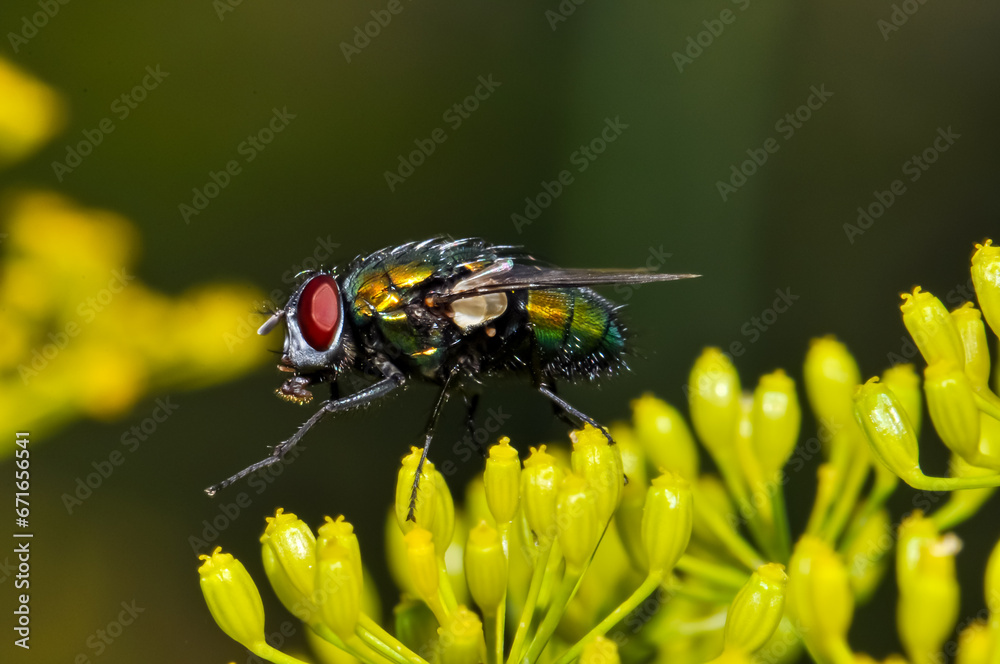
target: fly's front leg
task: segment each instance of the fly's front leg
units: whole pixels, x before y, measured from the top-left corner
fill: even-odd
[[[365,406],[387,395],[394,390],[404,385],[406,381],[404,374],[386,361],[384,367],[383,379],[359,391],[342,398],[327,401],[288,439],[274,447],[270,456],[244,469],[227,479],[206,489],[205,492],[210,496],[214,496],[218,491],[227,487],[246,476],[252,473],[281,461],[286,454],[298,443],[311,428],[329,414],[347,411]]]

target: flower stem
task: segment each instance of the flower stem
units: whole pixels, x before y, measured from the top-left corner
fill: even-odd
[[[858,450],[848,470],[847,475],[836,499],[833,504],[833,508],[827,519],[822,531],[822,537],[831,544],[835,542],[841,533],[857,503],[858,497],[868,475],[870,464],[870,458],[868,454],[861,453],[865,450]]]
[[[506,604],[507,593],[505,592],[502,597],[499,606],[496,611],[494,631],[495,664],[503,664],[504,660],[504,647]],[[509,578],[509,541],[511,521],[503,523],[498,523],[498,528],[504,554],[504,578]]]
[[[530,664],[537,661],[541,653],[545,647],[563,615],[566,607],[574,594],[578,582],[582,576],[583,570],[578,570],[567,568],[563,578],[553,597],[552,601],[545,616],[529,646],[526,655],[518,661]]]
[[[760,554],[733,528],[729,525],[719,513],[708,507],[706,502],[697,499],[697,494],[693,505],[697,516],[704,521],[705,525],[719,538],[730,552],[750,570],[755,570],[765,562]]]
[[[251,650],[255,655],[275,664],[306,664],[305,662],[282,652],[271,646],[262,640],[261,642],[253,644]]]
[[[508,664],[514,664],[521,649],[529,627],[532,621],[542,583],[542,579],[546,572],[552,547],[552,542],[542,544],[542,550],[538,552],[531,578],[527,596],[521,614],[519,623],[508,659]]]
[[[395,662],[398,664],[407,664],[407,661],[400,661],[390,657],[386,657],[382,656],[377,660],[372,659],[371,654],[379,655],[381,651],[376,648],[371,648],[376,652],[366,651],[360,646],[363,646],[362,640],[359,640],[357,636],[352,637],[353,643],[343,640],[329,628],[324,623],[316,623],[309,624],[310,629],[315,633],[328,642],[348,653],[360,661],[369,664],[384,664],[385,661]]]
[[[662,573],[651,573],[636,590],[604,619],[560,657],[556,660],[555,664],[567,664],[579,656],[586,644],[599,636],[603,636],[612,627],[619,622],[658,588],[663,577]]]
[[[357,631],[359,637],[370,647],[398,664],[428,664],[425,660],[409,649],[401,642],[383,629],[379,624],[364,613],[360,613]]]
[[[739,590],[746,582],[748,578],[746,573],[727,565],[711,562],[685,554],[679,560],[674,568],[692,576],[698,577],[729,589]]]

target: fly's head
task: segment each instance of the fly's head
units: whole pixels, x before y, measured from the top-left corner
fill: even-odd
[[[283,308],[276,312],[258,329],[258,334],[266,335],[283,320],[285,324],[285,340],[279,370],[295,374],[275,392],[282,398],[301,404],[309,402],[313,395],[307,388],[311,384],[325,380],[334,381],[339,370],[349,361],[350,347],[349,333],[345,329],[345,315],[340,286],[334,275],[324,272],[307,272]]]

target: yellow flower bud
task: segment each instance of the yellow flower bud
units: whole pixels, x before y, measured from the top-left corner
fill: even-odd
[[[266,517],[267,525],[264,533],[261,537],[263,566],[270,582],[282,604],[297,617],[304,620],[309,620],[315,575],[314,565],[315,561],[316,539],[311,529],[293,513],[284,513],[282,508],[278,508],[274,517]]]
[[[465,571],[470,593],[485,615],[490,616],[495,614],[506,594],[507,582],[507,565],[501,540],[496,529],[483,521],[470,531],[465,551]]]
[[[887,554],[892,550],[895,540],[888,511],[881,509],[868,517],[860,526],[849,541],[843,553],[849,574],[850,585],[858,604],[866,604],[877,589],[886,571],[889,558]]]
[[[988,324],[994,332],[1000,334],[1000,278],[1000,247],[992,246],[992,240],[987,239],[981,244],[976,244],[976,251],[973,255],[971,273],[973,283],[982,312]]]
[[[928,292],[924,291],[918,286],[910,293],[902,294],[903,303],[901,307],[904,324],[928,364],[933,364],[941,360],[948,360],[960,368],[964,368],[965,351],[954,321],[940,300]]]
[[[573,451],[571,457],[572,468],[574,473],[584,478],[594,492],[599,523],[603,529],[620,503],[621,493],[625,478],[621,452],[619,445],[610,445],[603,432],[587,424],[584,429],[571,432],[570,436],[573,443]]]
[[[918,444],[913,427],[899,399],[885,386],[879,383],[877,376],[859,387],[854,398],[857,419],[865,433],[872,453],[884,466],[908,483],[914,483],[922,475],[918,459]]]
[[[977,461],[981,466],[995,470],[1000,470],[1000,422],[987,414],[980,413],[980,432],[979,451],[980,455]]]
[[[959,634],[958,647],[955,660],[956,664],[991,664],[995,636],[985,621],[978,620],[971,623]]]
[[[466,519],[473,524],[483,520],[490,524],[495,526],[496,522],[489,508],[487,501],[483,476],[479,474],[470,479],[465,489],[464,496],[464,511]]]
[[[647,496],[642,518],[641,533],[651,575],[656,574],[668,575],[686,549],[690,540],[693,518],[693,503],[690,485],[685,479],[676,474],[668,472],[652,480]]]
[[[516,514],[519,500],[521,466],[517,450],[511,446],[509,437],[501,437],[497,445],[490,448],[484,475],[486,497],[490,510],[498,524],[510,523]]]
[[[532,446],[530,456],[525,460],[521,478],[522,506],[528,525],[540,543],[549,543],[556,537],[556,506],[562,472],[556,464],[555,458],[546,452],[546,446],[542,445],[537,449]]]
[[[772,373],[762,376],[755,391],[751,417],[752,425],[752,445],[763,472],[768,475],[782,468],[794,449],[798,438],[801,419],[801,413],[794,381],[780,369]]]
[[[694,364],[689,377],[689,408],[693,426],[701,441],[713,456],[725,458],[733,454],[732,447],[740,412],[739,399],[741,392],[739,377],[729,357],[717,348],[706,348]]]
[[[969,301],[952,311],[951,315],[959,334],[964,350],[965,372],[974,386],[980,387],[987,387],[990,375],[990,359],[985,330],[980,311]]]
[[[459,606],[448,623],[438,629],[441,664],[478,664],[485,661],[486,651],[482,623],[476,614],[463,606]]]
[[[438,556],[444,556],[452,542],[455,531],[455,509],[452,495],[444,477],[435,467],[431,466],[428,471],[434,486],[433,494],[435,502],[433,519],[430,528],[434,538],[436,552]]]
[[[316,601],[323,621],[337,636],[346,641],[352,637],[360,614],[363,583],[363,572],[354,559],[354,553],[335,539],[325,541],[324,546],[317,548],[316,561]]]
[[[407,548],[403,533],[400,529],[394,508],[390,508],[387,514],[384,527],[384,537],[387,563],[392,577],[396,584],[403,593],[416,594],[409,573],[409,566]]]
[[[629,482],[622,488],[622,497],[618,508],[614,513],[615,529],[632,565],[638,571],[643,572],[648,569],[641,537],[642,512],[648,487],[645,460],[636,442],[632,440],[630,430],[625,427],[612,428],[613,435],[621,451],[624,472]]]
[[[583,648],[580,658],[580,664],[620,664],[621,660],[615,642],[603,636],[599,636],[588,642]]]
[[[438,500],[436,494],[436,485],[431,475],[433,464],[429,461],[424,462],[416,498],[416,507],[414,511],[414,521],[408,520],[413,483],[422,453],[422,448],[411,447],[411,452],[402,459],[400,470],[398,471],[394,505],[397,520],[400,528],[405,534],[418,525],[428,530],[432,530]]]
[[[770,638],[777,628],[783,616],[787,578],[782,564],[768,563],[758,568],[739,591],[730,606],[725,625],[724,638],[726,648],[741,650],[749,654],[761,648]]]
[[[931,420],[942,441],[954,452],[974,464],[979,453],[980,423],[979,411],[976,405],[972,385],[967,375],[960,369],[951,363],[943,361],[929,365],[925,370],[924,388]]]
[[[438,597],[439,581],[439,571],[431,532],[417,525],[407,533],[404,538],[407,548],[407,556],[412,584],[418,595],[433,609]]]
[[[567,566],[567,572],[580,573],[597,546],[603,527],[598,518],[595,493],[589,486],[586,480],[576,474],[569,474],[562,481],[557,499],[556,518],[558,526],[558,538]]]
[[[849,425],[853,419],[852,396],[861,379],[857,363],[845,345],[832,336],[813,339],[807,352],[804,367],[804,378],[806,391],[812,411],[815,413],[821,428],[835,431]]]
[[[222,630],[235,641],[255,652],[265,643],[263,604],[257,587],[241,562],[217,547],[212,554],[198,556],[204,563],[199,567],[200,585],[211,615]]]
[[[938,537],[934,528],[925,526],[928,521],[918,513],[901,524],[897,564],[899,595],[897,607],[897,626],[899,635],[910,661],[919,664],[936,662],[942,647],[951,634],[958,616],[959,604],[959,588],[955,575],[955,555],[961,547],[960,540],[952,533]]]
[[[881,382],[889,388],[903,406],[903,410],[907,414],[914,429],[915,435],[919,438],[921,426],[923,401],[921,391],[920,378],[913,365],[908,363],[894,366],[884,371],[881,377]]]
[[[846,636],[851,623],[854,609],[854,599],[850,589],[848,574],[844,564],[840,557],[828,544],[818,537],[807,535],[802,537],[796,545],[789,565],[789,580],[787,594],[790,613],[808,649],[819,662],[842,661],[844,655],[850,658],[850,651],[846,643]]]
[[[670,404],[648,393],[632,401],[634,434],[654,467],[675,472],[690,480],[698,476],[699,466],[698,452],[692,434],[680,412]]]
[[[362,573],[362,561],[358,539],[354,532],[353,525],[341,515],[335,521],[330,516],[325,517],[325,523],[318,529],[317,550],[326,546],[330,543],[335,543],[345,548],[350,553],[352,569],[359,571],[356,576],[358,585],[357,591],[359,595],[363,592]]]

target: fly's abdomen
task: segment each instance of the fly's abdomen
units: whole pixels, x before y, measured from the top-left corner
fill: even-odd
[[[615,312],[614,305],[588,288],[529,290],[525,307],[534,337],[536,351],[543,369],[552,375],[568,378],[594,378],[611,373],[622,366],[626,348],[625,331]]]

